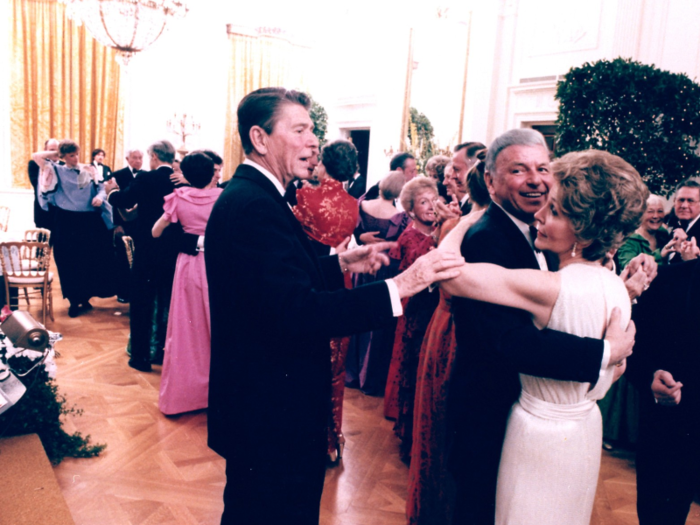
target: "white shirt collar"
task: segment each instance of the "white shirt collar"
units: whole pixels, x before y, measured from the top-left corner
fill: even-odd
[[[530,244],[533,250],[535,249],[534,245],[534,241],[531,237],[530,232],[530,225],[519,219],[514,216],[507,211],[500,205],[494,201],[492,201],[494,205],[498,206],[513,222],[523,234]]]
[[[700,215],[699,215],[694,218],[694,219],[690,221],[685,231],[688,232],[694,225],[698,220],[700,217]]]
[[[460,201],[460,207],[462,206],[468,201],[469,197],[469,193],[466,193]]]
[[[255,162],[247,158],[241,163],[253,167],[259,171],[267,178],[271,181],[280,194],[284,197],[285,193],[285,189],[282,185],[280,181],[269,171],[262,166]]]

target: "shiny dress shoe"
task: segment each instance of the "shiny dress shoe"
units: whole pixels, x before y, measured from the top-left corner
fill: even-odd
[[[128,364],[130,367],[142,372],[151,372],[152,368],[150,362],[144,360],[131,358],[128,362]]]

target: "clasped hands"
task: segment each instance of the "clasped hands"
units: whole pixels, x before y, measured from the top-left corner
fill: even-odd
[[[398,289],[400,297],[409,297],[416,294],[435,282],[454,278],[459,275],[459,267],[465,264],[463,257],[453,252],[432,250],[416,260],[410,267],[393,279]],[[337,248],[339,264],[342,271],[356,273],[368,273],[375,274],[381,267],[389,264],[390,260],[386,252],[395,246],[394,242],[379,242],[347,250],[347,241],[345,241]]]

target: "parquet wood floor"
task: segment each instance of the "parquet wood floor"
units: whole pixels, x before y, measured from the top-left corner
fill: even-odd
[[[206,447],[206,411],[173,418],[165,418],[156,408],[161,368],[146,374],[129,369],[124,349],[128,335],[128,305],[121,305],[113,299],[93,300],[94,310],[75,319],[67,317],[67,304],[56,291],[56,321],[49,327],[65,336],[58,346],[58,382],[61,393],[84,411],[82,417],[69,417],[65,424],[68,431],[79,431],[108,446],[100,457],[91,459],[68,459],[54,469],[76,525],[216,524],[222,510],[222,494],[225,482],[224,461]],[[391,431],[391,424],[382,417],[382,399],[365,396],[355,390],[346,390],[344,427],[347,443],[343,464],[327,471],[321,514],[321,525],[404,525],[407,470],[398,457],[396,440]],[[592,525],[625,525],[637,523],[635,508],[636,495],[633,454],[623,452],[604,453]],[[694,505],[688,524],[700,525],[700,507]]]

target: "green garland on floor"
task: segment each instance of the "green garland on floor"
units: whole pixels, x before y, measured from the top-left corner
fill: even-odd
[[[48,375],[43,364],[21,379],[28,390],[18,403],[0,416],[0,437],[7,437],[35,433],[39,435],[48,457],[53,464],[57,466],[65,457],[95,457],[106,448],[105,444],[90,445],[90,435],[84,437],[78,432],[69,435],[62,429],[61,416],[82,414],[82,410],[68,404],[66,398],[58,392],[58,387]],[[11,367],[19,373],[30,369],[34,362],[25,357],[11,357]]]

